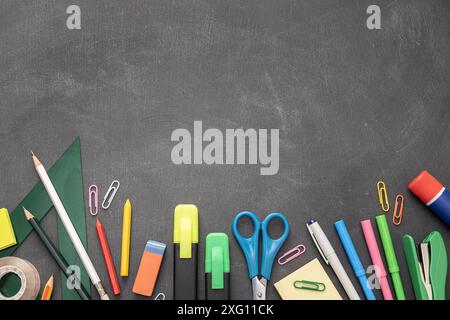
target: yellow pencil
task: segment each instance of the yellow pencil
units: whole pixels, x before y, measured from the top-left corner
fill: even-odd
[[[49,300],[51,299],[52,291],[53,291],[54,279],[53,275],[51,275],[51,276],[47,282],[44,288],[42,293],[41,300]]]
[[[123,212],[123,218],[122,239],[121,260],[121,264],[120,275],[123,277],[127,277],[129,274],[129,269],[130,247],[131,224],[132,212],[132,208],[131,203],[129,199],[127,199],[124,205]]]

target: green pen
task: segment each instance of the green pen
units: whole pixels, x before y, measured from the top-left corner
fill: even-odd
[[[400,269],[397,260],[391,237],[387,221],[384,214],[375,217],[376,221],[386,258],[389,274],[390,272],[392,280],[394,287],[394,289],[397,300],[406,300],[406,298],[401,279],[400,274]]]

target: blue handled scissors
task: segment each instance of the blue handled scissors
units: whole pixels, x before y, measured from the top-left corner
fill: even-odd
[[[253,212],[245,211],[238,214],[233,221],[233,233],[243,252],[247,263],[248,271],[248,275],[252,282],[253,300],[266,300],[266,291],[267,283],[270,279],[271,271],[274,260],[277,253],[288,236],[289,230],[289,223],[283,214],[279,213],[270,213],[261,223]],[[247,217],[251,219],[254,227],[253,233],[250,237],[246,238],[241,235],[238,229],[238,222],[242,217]],[[272,239],[268,232],[268,227],[271,220],[276,218],[280,219],[284,225],[284,231],[278,239]],[[262,233],[262,248],[261,271],[259,273],[259,236],[260,230]],[[257,277],[261,275],[260,279]]]

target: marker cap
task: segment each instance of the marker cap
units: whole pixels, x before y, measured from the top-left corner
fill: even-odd
[[[433,177],[428,171],[424,170],[410,182],[408,186],[409,190],[417,196],[423,203],[427,204],[442,190],[443,186],[440,182]]]
[[[191,248],[193,243],[198,243],[198,209],[195,205],[191,204],[181,204],[176,206],[174,214],[174,234],[173,243],[180,244],[180,258],[184,259],[188,259],[192,258],[192,250]]]
[[[206,239],[205,258],[205,273],[211,273],[212,281],[211,280],[212,289],[224,289],[224,273],[230,273],[229,243],[228,236],[223,233],[209,233]]]
[[[395,273],[400,271],[392,241],[388,225],[385,214],[383,214],[375,217],[383,247],[385,252],[386,261],[387,263],[389,273]]]

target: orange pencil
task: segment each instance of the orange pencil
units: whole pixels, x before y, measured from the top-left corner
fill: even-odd
[[[54,279],[53,275],[51,275],[51,276],[47,282],[43,290],[42,297],[41,295],[41,300],[50,300],[53,291]]]

